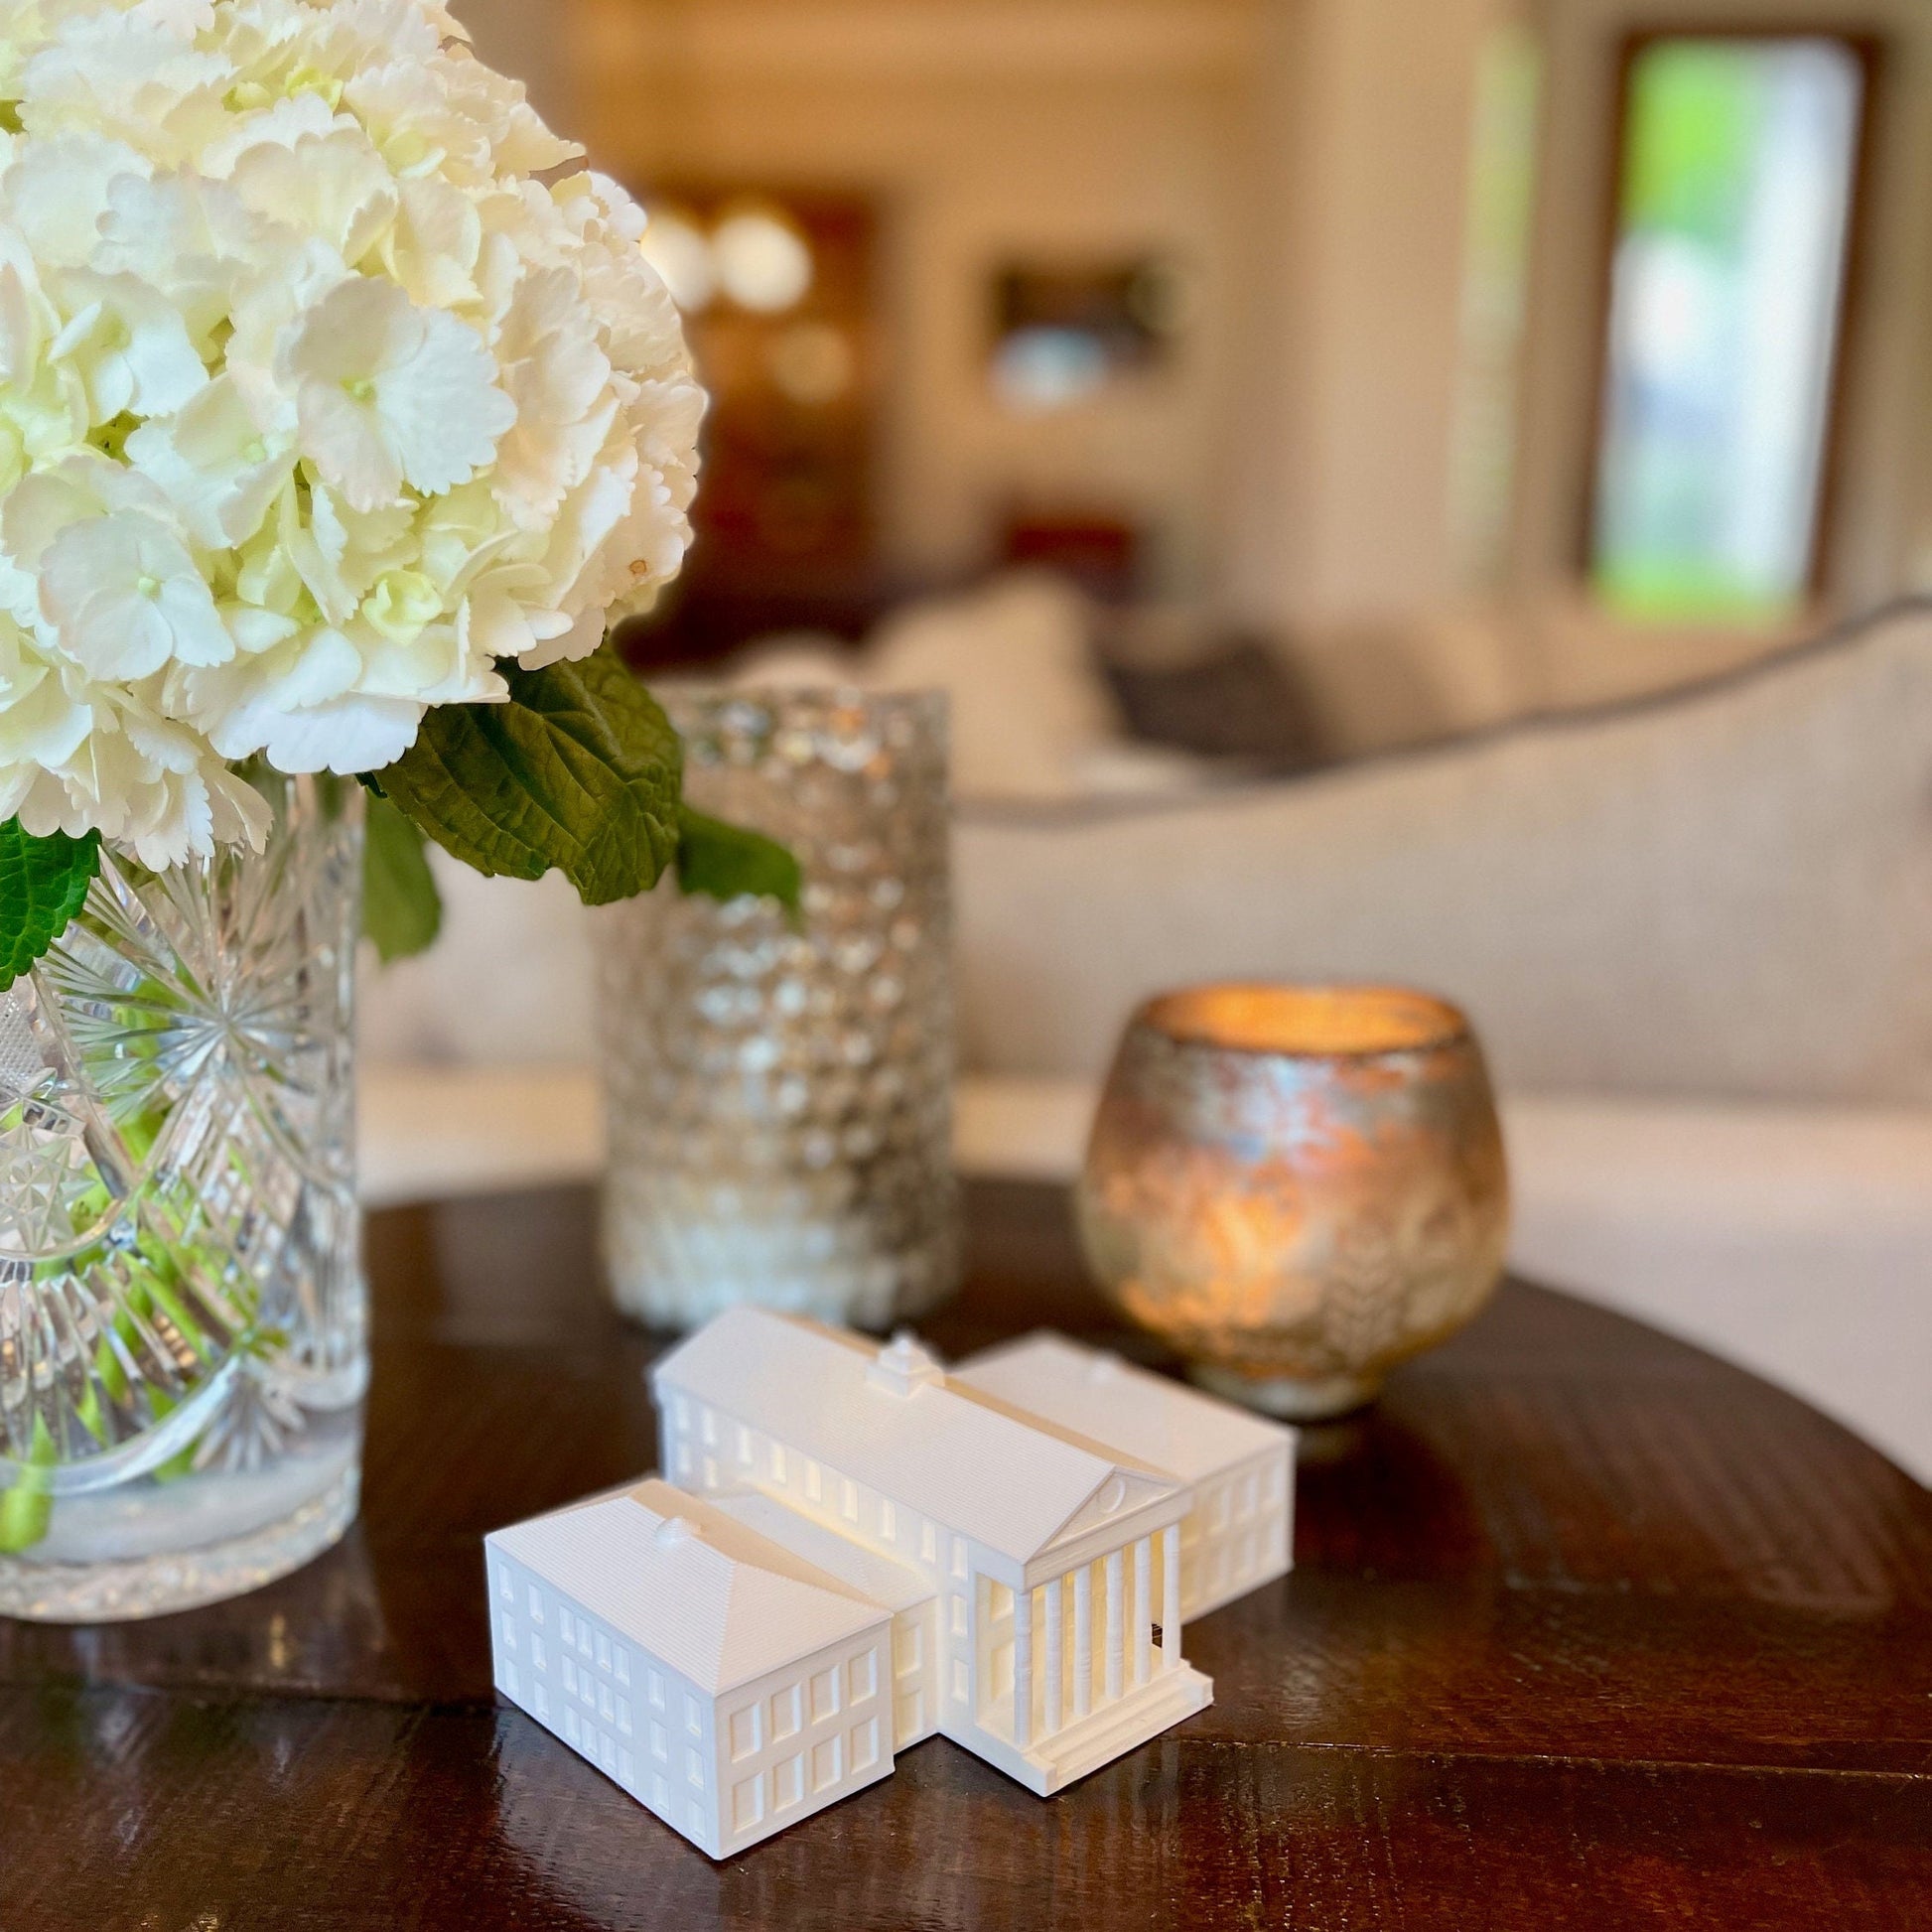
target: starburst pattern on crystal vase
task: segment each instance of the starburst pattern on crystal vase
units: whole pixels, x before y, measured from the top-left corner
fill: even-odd
[[[337,1409],[360,1395],[362,1320],[356,1275],[348,1035],[353,960],[357,801],[342,787],[304,779],[283,785],[279,828],[263,858],[234,854],[158,874],[106,857],[81,914],[37,968],[0,998],[0,1455],[41,1464],[56,1502],[139,1478],[254,1469],[287,1447],[312,1410]]]

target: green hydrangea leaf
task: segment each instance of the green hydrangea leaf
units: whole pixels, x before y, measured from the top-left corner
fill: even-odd
[[[365,801],[365,832],[363,878],[363,931],[374,943],[384,965],[424,951],[437,939],[442,919],[442,901],[427,860],[425,835],[386,795],[371,792]]]
[[[98,868],[99,836],[91,831],[77,840],[58,832],[43,836],[28,834],[15,817],[0,825],[0,993],[7,989],[43,955],[80,909]]]
[[[587,904],[609,903],[649,889],[675,857],[683,753],[667,717],[607,643],[590,657],[530,671],[508,667],[509,702],[431,708],[409,753],[376,774],[380,790],[435,842],[483,875],[535,879],[554,867],[570,879]]]
[[[798,913],[803,880],[798,861],[786,847],[768,837],[680,805],[677,868],[680,889],[687,894],[704,894],[724,901],[744,895],[773,897],[794,914]]]

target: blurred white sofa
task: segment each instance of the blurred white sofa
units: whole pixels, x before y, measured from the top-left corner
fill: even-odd
[[[1124,797],[1071,786],[1046,795],[963,796],[956,844],[962,1042],[961,1160],[972,1170],[1066,1174],[1075,1164],[1092,1089],[1126,1011],[1155,988],[1202,977],[1396,978],[1437,987],[1472,1011],[1502,1086],[1515,1181],[1517,1266],[1683,1333],[1791,1387],[1932,1480],[1932,609],[1910,607],[1679,696],[1508,727],[1442,747],[1261,786],[1191,785]],[[447,872],[451,943],[369,987],[364,1175],[376,1196],[589,1172],[598,1160],[587,979],[599,928],[561,887],[483,883]]]

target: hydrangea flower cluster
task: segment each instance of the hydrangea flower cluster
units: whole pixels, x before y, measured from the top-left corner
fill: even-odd
[[[702,406],[669,296],[638,250],[643,213],[616,183],[580,169],[511,83],[471,57],[458,24],[433,0],[0,0],[0,813],[34,836],[95,832],[153,869],[264,836],[263,805],[230,766],[257,756],[286,773],[378,771],[413,745],[428,707],[504,699],[506,659],[529,669],[594,651],[610,618],[646,605],[683,559]]]

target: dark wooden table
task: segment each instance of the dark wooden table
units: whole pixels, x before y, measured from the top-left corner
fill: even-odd
[[[1367,1419],[1305,1437],[1295,1575],[1188,1629],[1188,1657],[1216,1679],[1214,1707],[1055,1800],[1040,1802],[940,1738],[907,1753],[891,1780],[717,1867],[490,1693],[479,1540],[483,1531],[648,1467],[655,1430],[641,1375],[652,1345],[610,1315],[597,1292],[588,1196],[562,1192],[380,1214],[371,1225],[376,1346],[363,1521],[343,1547],[302,1574],[236,1603],[146,1625],[72,1631],[0,1624],[0,1927],[6,1932],[296,1932],[323,1927],[1005,1928],[1586,1928],[1932,1927],[1932,1496],[1794,1399],[1652,1331],[1557,1295],[1512,1285],[1466,1336],[1402,1372]],[[1040,1320],[1099,1333],[1108,1317],[1079,1285],[1060,1196],[1035,1188],[971,1189],[971,1283],[929,1331],[954,1352]]]

